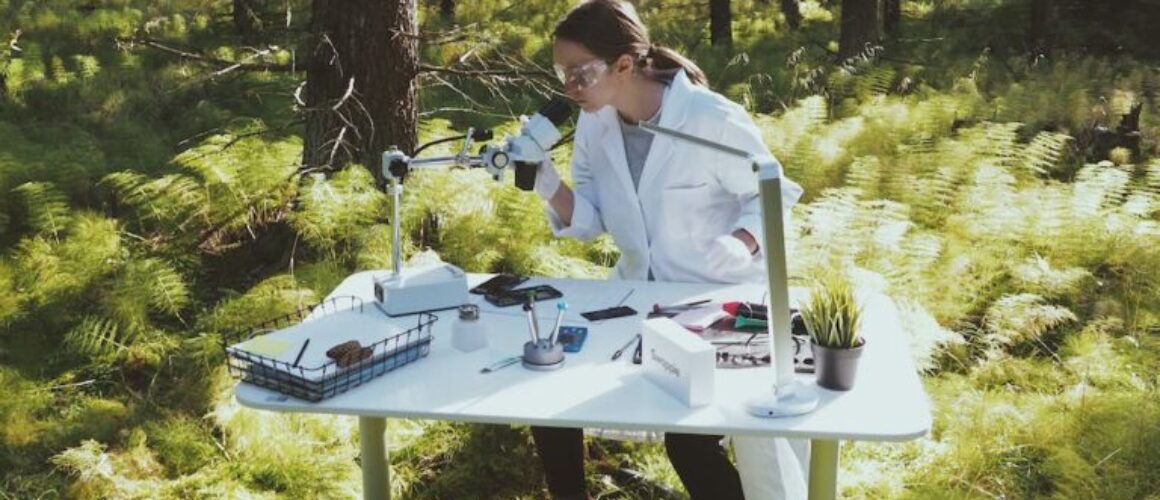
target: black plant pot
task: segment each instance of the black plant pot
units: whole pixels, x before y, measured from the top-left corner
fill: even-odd
[[[818,345],[811,340],[811,346],[814,356],[815,371],[818,385],[824,388],[839,391],[846,391],[853,387],[856,377],[858,362],[866,345],[864,337],[860,345],[852,349],[824,347]]]

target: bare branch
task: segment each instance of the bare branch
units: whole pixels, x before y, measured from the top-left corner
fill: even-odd
[[[268,127],[248,132],[237,134],[215,151],[202,154],[194,158],[197,159],[203,158],[212,154],[219,154],[246,138],[263,135],[276,132],[283,132],[291,127],[305,123],[305,119],[297,119],[275,128]],[[199,138],[204,137],[223,130],[216,128],[195,135],[179,142],[179,144],[185,144]]]
[[[333,146],[330,153],[328,160],[328,164],[334,165],[334,161],[338,151],[339,147],[344,144],[344,138],[346,133],[349,128],[345,125],[339,132],[337,136],[333,141]]]
[[[468,70],[424,64],[420,64],[419,69],[421,73],[425,72],[430,73],[442,73],[467,77],[490,76],[506,76],[529,77],[540,76],[549,78],[553,76],[545,71],[538,70],[520,69],[475,70]]]
[[[334,111],[338,111],[346,101],[353,94],[355,87],[355,80],[353,77],[349,79],[348,86],[344,94],[331,108]]]
[[[266,63],[251,63],[226,60],[172,47],[151,39],[119,39],[119,43],[129,45],[140,44],[184,59],[219,67],[219,71],[214,74],[215,77],[233,70],[252,71],[289,72],[293,71],[293,66],[284,64]],[[268,49],[247,57],[246,60],[251,60],[257,57],[269,54]]]

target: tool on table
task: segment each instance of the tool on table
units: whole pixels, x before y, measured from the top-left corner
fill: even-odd
[[[581,313],[580,315],[589,321],[597,321],[635,315],[638,312],[629,306],[616,306],[614,307]]]
[[[532,292],[528,292],[527,297],[526,305],[528,308],[530,316],[533,322],[535,336],[538,340],[543,338],[540,327],[539,328],[538,318],[535,313],[535,294]]]
[[[490,373],[522,361],[520,356],[511,356],[513,357],[506,358],[487,366],[480,370],[480,373]]]
[[[531,341],[534,344],[539,342],[538,326],[535,318],[534,305],[533,300],[528,300],[523,306],[523,310],[525,311],[528,321],[528,325]]]
[[[551,333],[549,337],[549,343],[552,344],[556,343],[564,313],[567,308],[567,304],[564,300],[557,302],[557,309],[558,313]]]
[[[642,364],[643,344],[643,337],[639,337],[637,345],[633,355],[633,364]]]
[[[622,306],[629,297],[634,293],[635,289],[636,288],[631,288],[626,294],[617,304],[617,306]]]
[[[624,351],[630,347],[635,343],[641,338],[641,334],[637,333],[625,344],[620,348],[615,351],[612,355],[611,360],[614,361],[618,359],[622,355]]]
[[[753,319],[764,320],[768,320],[768,309],[766,305],[746,302],[727,302],[722,305],[722,309],[731,315],[737,317],[744,317]]]
[[[766,328],[768,324],[768,320],[759,319],[743,316],[736,316],[732,327],[738,330],[749,330],[762,329]]]
[[[762,313],[758,311],[748,313],[742,310],[740,314],[735,315],[733,327],[738,330],[764,330],[768,324],[768,320],[764,317],[758,317]],[[808,336],[808,332],[798,310],[796,309],[791,309],[791,334],[794,336]]]
[[[308,337],[304,342],[292,366],[297,368],[310,342]]]
[[[652,312],[649,313],[649,317],[667,316],[671,317],[682,312],[711,302],[711,299],[704,299],[688,303],[665,306],[654,303],[653,305]]]

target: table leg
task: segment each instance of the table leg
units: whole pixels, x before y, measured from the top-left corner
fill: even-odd
[[[809,500],[833,500],[837,498],[837,472],[839,457],[840,440],[811,439],[811,445],[809,479]]]
[[[361,463],[363,481],[363,499],[368,500],[389,500],[390,494],[389,467],[385,439],[385,419],[380,417],[373,417],[359,416]]]

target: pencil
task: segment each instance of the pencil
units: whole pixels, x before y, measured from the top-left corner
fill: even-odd
[[[309,344],[310,340],[308,337],[304,342],[292,366],[293,367],[298,367],[299,364]]]
[[[617,307],[622,306],[628,298],[632,295],[635,290],[636,289],[632,288],[626,294],[617,305]]]

